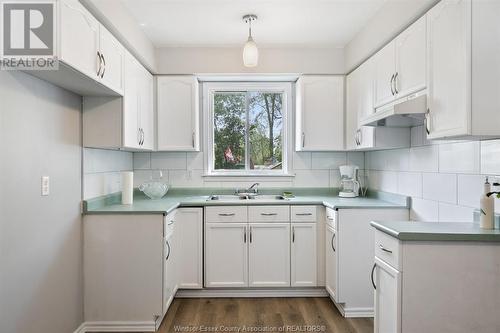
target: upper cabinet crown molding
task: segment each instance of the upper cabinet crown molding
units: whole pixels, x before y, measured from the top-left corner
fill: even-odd
[[[199,139],[200,132],[199,127],[199,85],[196,76],[186,75],[182,76],[158,76],[157,81],[157,151],[199,151],[200,148]]]
[[[335,151],[344,149],[344,76],[322,75],[303,75],[298,80],[296,84],[296,138],[295,136],[296,151]]]

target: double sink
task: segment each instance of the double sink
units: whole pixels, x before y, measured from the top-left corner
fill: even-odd
[[[207,201],[251,201],[249,200],[256,201],[286,201],[291,200],[281,195],[268,195],[249,193],[241,193],[237,194],[233,194],[225,195],[227,194],[220,195],[216,194],[210,195]]]

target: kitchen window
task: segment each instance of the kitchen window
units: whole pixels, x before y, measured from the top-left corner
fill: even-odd
[[[290,108],[291,92],[291,83],[259,82],[244,83],[236,82],[227,82],[223,83],[205,83],[204,91],[205,105],[205,125],[207,136],[206,155],[207,175],[257,176],[264,175],[286,175],[288,170],[288,137],[289,127],[287,114]]]

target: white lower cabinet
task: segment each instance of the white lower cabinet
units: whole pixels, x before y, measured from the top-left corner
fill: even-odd
[[[248,286],[248,273],[247,275],[248,266],[247,223],[228,223],[224,222],[220,223],[205,223],[205,287],[244,287]]]
[[[174,297],[177,290],[179,276],[177,267],[179,260],[179,239],[178,234],[174,230],[176,223],[176,213],[175,211],[165,216],[164,222],[165,237],[164,242],[164,255],[165,261],[163,267],[163,314],[165,314],[169,307]]]
[[[178,289],[199,289],[203,287],[203,208],[181,208],[177,209],[176,218],[179,222],[176,226],[179,235],[178,250],[180,258],[178,267],[179,277]]]
[[[326,289],[344,317],[372,317],[374,312],[374,292],[370,279],[370,275],[373,265],[373,258],[376,254],[374,250],[375,236],[369,222],[375,220],[394,221],[409,220],[409,209],[340,209],[336,211],[327,208],[327,215],[325,241],[326,261],[325,265],[326,275]]]
[[[249,287],[286,287],[290,286],[290,223],[274,223],[249,223],[249,250],[248,254],[249,282]]]
[[[316,252],[317,248],[316,244],[317,230],[316,222],[310,223],[291,223],[291,287],[313,287],[317,286],[317,254]]]
[[[325,286],[327,291],[335,302],[339,302],[337,290],[338,276],[338,261],[336,241],[336,230],[331,226],[327,225],[325,235],[325,261]]]
[[[376,314],[374,323],[375,333],[396,333],[401,332],[401,306],[400,302],[401,298],[401,276],[400,272],[375,256],[375,263],[372,272],[372,280],[375,290],[375,310]]]

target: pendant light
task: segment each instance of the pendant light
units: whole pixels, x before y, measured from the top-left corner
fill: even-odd
[[[257,16],[253,14],[249,14],[242,17],[245,23],[248,23],[249,27],[249,34],[248,39],[244,46],[243,51],[243,62],[245,67],[256,67],[258,63],[258,49],[256,44],[252,37],[251,30],[251,22],[257,20]]]

